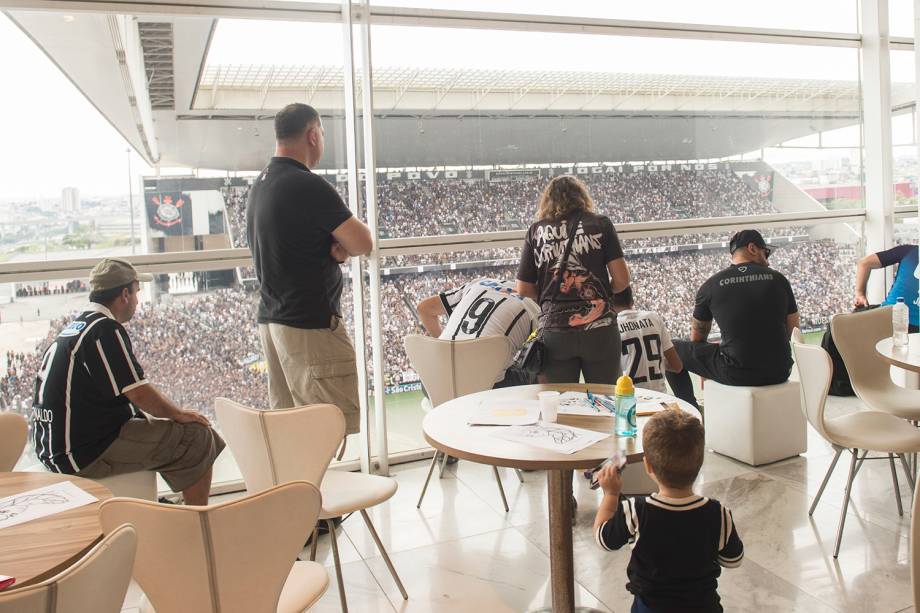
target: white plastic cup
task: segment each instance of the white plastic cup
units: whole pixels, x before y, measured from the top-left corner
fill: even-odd
[[[543,422],[556,422],[558,413],[560,392],[555,391],[544,391],[538,393],[539,403]]]

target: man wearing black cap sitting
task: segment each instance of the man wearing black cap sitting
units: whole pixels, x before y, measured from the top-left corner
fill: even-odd
[[[689,373],[727,385],[760,386],[780,383],[787,380],[791,371],[792,361],[789,340],[792,330],[800,324],[797,305],[789,282],[783,275],[767,266],[771,250],[757,230],[742,230],[734,235],[730,242],[731,266],[710,277],[698,290],[694,309],[690,341],[676,340],[674,345],[685,369],[677,373],[667,372],[666,376],[673,393],[678,397],[698,407]],[[707,342],[714,318],[721,330],[721,342],[717,344]]]

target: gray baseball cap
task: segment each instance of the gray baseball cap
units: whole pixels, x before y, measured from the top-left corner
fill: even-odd
[[[126,260],[115,258],[104,258],[92,270],[90,276],[91,291],[103,291],[127,285],[135,280],[141,282],[153,282],[153,275],[146,273],[140,273]]]

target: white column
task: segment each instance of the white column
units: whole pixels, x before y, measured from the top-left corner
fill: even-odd
[[[888,248],[893,244],[893,159],[891,135],[891,105],[888,8],[888,0],[861,0],[862,43],[861,51],[862,83],[862,104],[865,154],[864,160],[867,219],[865,228],[867,252],[872,253]],[[870,275],[868,294],[870,302],[877,303],[883,299],[887,285],[882,274]]]
[[[358,170],[360,162],[357,153],[357,140],[356,129],[357,125],[355,75],[352,35],[353,23],[350,0],[342,0],[343,30],[345,105],[345,124],[349,207],[354,215],[360,219],[363,215],[359,194],[360,186]],[[350,267],[353,297],[354,343],[356,354],[360,417],[360,463],[362,472],[370,473],[371,443],[370,434],[366,348],[367,344],[366,325],[364,318],[364,280],[360,257],[352,257]],[[371,226],[372,233],[375,227]]]

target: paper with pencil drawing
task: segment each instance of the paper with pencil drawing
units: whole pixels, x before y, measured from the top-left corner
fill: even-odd
[[[533,425],[508,427],[495,432],[491,435],[510,441],[516,442],[564,454],[573,454],[609,437],[611,434],[552,423],[540,422]]]
[[[587,415],[610,414],[597,406],[589,400],[587,394],[583,392],[573,392],[565,392],[560,395],[559,413],[573,415]]]
[[[477,410],[470,414],[467,421],[468,425],[503,425],[510,426],[535,424],[539,419],[540,412],[538,400],[511,400],[487,400],[482,402]]]
[[[0,529],[14,526],[29,521],[70,510],[97,501],[96,497],[86,492],[70,481],[64,481],[0,499]]]

